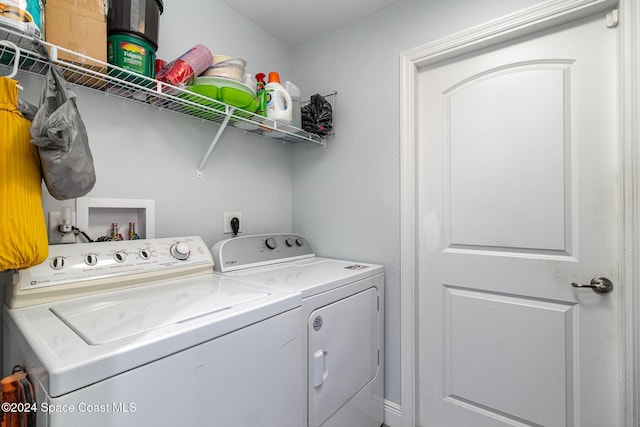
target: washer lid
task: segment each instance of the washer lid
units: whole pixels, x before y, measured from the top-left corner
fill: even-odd
[[[169,281],[144,286],[15,309],[4,308],[4,321],[9,333],[4,337],[15,337],[13,344],[17,345],[25,355],[27,365],[39,367],[32,371],[50,397],[57,397],[224,335],[301,306],[300,294],[278,289],[271,289],[213,274],[202,276]]]
[[[203,316],[228,310],[235,306],[268,296],[268,293],[240,286],[222,286],[222,283],[204,284],[159,288],[150,293],[146,288],[125,294],[119,293],[108,294],[95,301],[84,301],[72,300],[52,305],[49,310],[82,338],[88,344],[93,345],[102,344],[169,325],[183,322]]]

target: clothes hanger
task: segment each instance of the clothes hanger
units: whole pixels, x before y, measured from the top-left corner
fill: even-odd
[[[19,67],[20,51],[17,45],[10,41],[6,40],[0,40],[0,44],[14,49],[15,53],[13,68],[12,72],[8,75],[4,76],[5,77],[13,79],[17,75]],[[21,85],[17,84],[18,89],[22,90],[23,88]]]

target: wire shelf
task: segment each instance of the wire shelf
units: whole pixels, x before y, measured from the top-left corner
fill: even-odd
[[[190,91],[186,88],[176,87],[145,76],[133,73],[124,69],[34,38],[9,28],[0,26],[0,40],[7,40],[17,45],[20,51],[19,68],[23,71],[44,76],[48,69],[49,61],[46,56],[39,53],[35,43],[43,44],[48,51],[52,62],[62,70],[65,77],[70,83],[115,96],[204,120],[226,125],[240,131],[250,133],[288,143],[300,142],[304,141],[326,146],[326,141],[318,135],[310,133],[298,128],[229,105]],[[12,66],[15,55],[12,48],[0,44],[0,65]]]

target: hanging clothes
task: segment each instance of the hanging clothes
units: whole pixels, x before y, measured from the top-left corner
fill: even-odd
[[[0,76],[0,271],[27,268],[43,262],[48,255],[47,233],[42,204],[42,179],[39,156],[36,147],[30,144],[30,121],[23,117],[18,108],[18,81]]]
[[[0,427],[36,427],[36,415],[37,403],[35,399],[34,389],[25,372],[21,366],[15,366],[12,374],[0,380],[1,396],[1,400],[3,407],[8,405],[8,411],[3,411],[0,415]]]

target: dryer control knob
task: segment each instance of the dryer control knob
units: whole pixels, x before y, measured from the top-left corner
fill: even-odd
[[[305,241],[301,238],[297,238],[296,241],[297,246],[303,246],[304,242]]]
[[[265,243],[266,247],[271,250],[275,249],[277,245],[277,242],[275,238],[271,237],[267,239],[266,238]]]
[[[190,255],[190,248],[188,244],[184,242],[177,242],[171,246],[170,251],[171,255],[175,258],[179,260],[186,260]]]
[[[290,237],[286,239],[285,242],[288,247],[292,247],[294,245],[294,241],[293,238]]]

